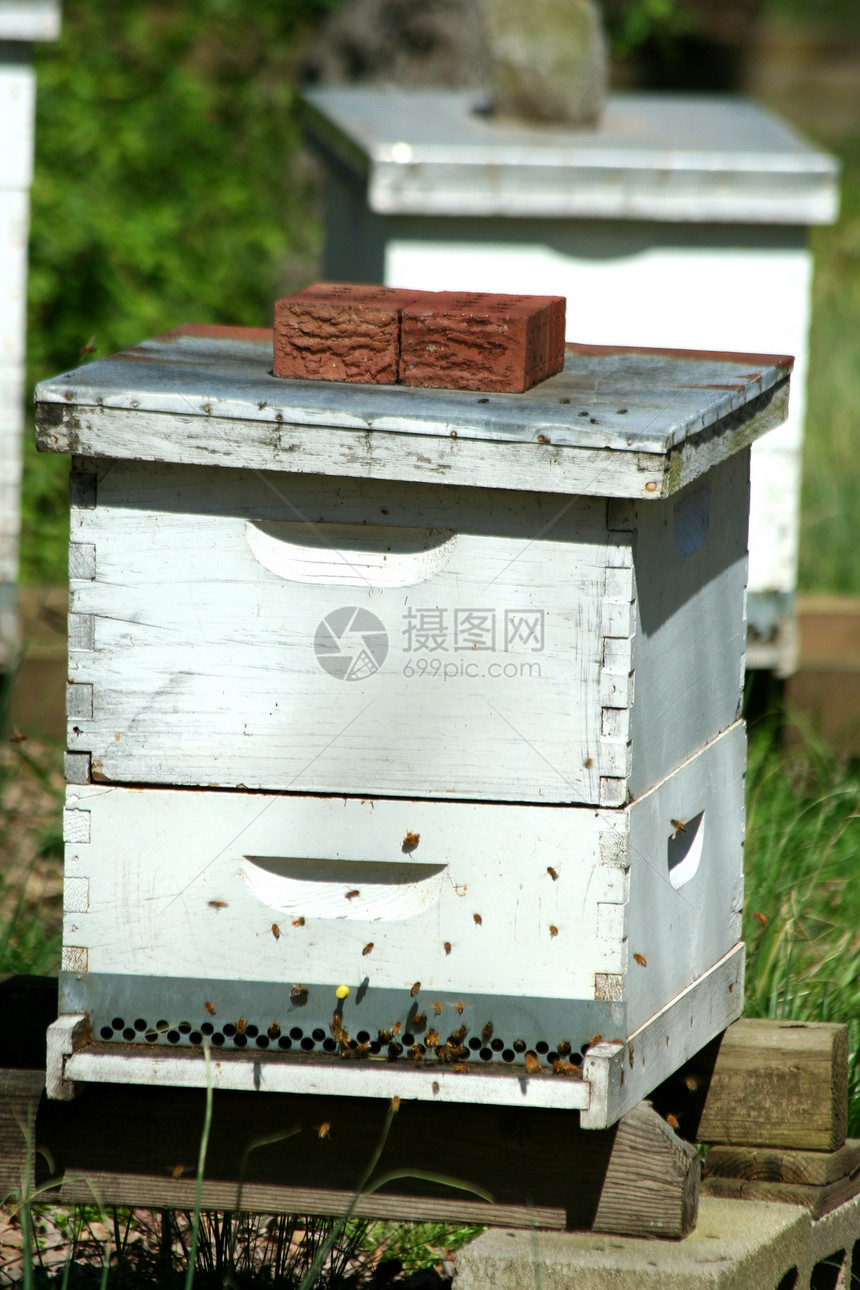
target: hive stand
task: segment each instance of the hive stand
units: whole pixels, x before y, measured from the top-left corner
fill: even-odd
[[[821,1219],[791,1186],[769,1203],[698,1196],[699,1163],[695,1152],[648,1106],[639,1107],[611,1131],[579,1133],[575,1115],[501,1108],[437,1107],[402,1103],[380,1161],[379,1172],[415,1168],[450,1174],[492,1192],[492,1201],[406,1177],[393,1182],[360,1204],[356,1213],[374,1217],[484,1223],[496,1229],[458,1255],[458,1285],[515,1285],[540,1263],[546,1284],[632,1285],[645,1266],[678,1290],[708,1286],[757,1290],[773,1287],[847,1288],[860,1269],[860,1201],[841,1199]],[[32,1141],[48,1150],[55,1166],[53,1198],[61,1204],[90,1199],[94,1186],[105,1203],[192,1208],[204,1101],[201,1091],[94,1085],[73,1104],[46,1101],[38,1054],[46,1020],[56,1008],[56,982],[48,978],[8,978],[0,984],[0,1018],[22,1018],[0,1032],[0,1192],[47,1181],[44,1166],[36,1175]],[[343,1214],[379,1138],[387,1104],[336,1099],[217,1093],[202,1195],[203,1208],[329,1214]],[[845,1120],[845,1028],[831,1025],[739,1022],[654,1094],[655,1104],[674,1106],[684,1124],[700,1122],[736,1136],[779,1137],[816,1142],[838,1142]],[[831,1153],[806,1151],[804,1160],[855,1152],[859,1144],[848,1142]],[[514,1228],[544,1228],[517,1238]],[[267,1142],[244,1154],[246,1146],[262,1138]],[[687,1238],[681,1242],[646,1240],[654,1237]]]

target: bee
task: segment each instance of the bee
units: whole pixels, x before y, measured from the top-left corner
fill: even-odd
[[[212,1016],[216,1015],[216,1009],[213,1003],[209,1001],[204,1002],[204,1007],[207,1013]]]
[[[390,1032],[383,1029],[378,1030],[378,1037],[381,1042],[388,1044],[390,1044],[392,1040],[392,1036]]]
[[[271,927],[271,931],[276,941],[280,939],[280,928],[277,923],[273,923]]]
[[[768,920],[767,916],[760,912],[753,912],[753,918],[763,927],[767,926]]]
[[[531,1051],[526,1051],[524,1058],[526,1069],[528,1074],[534,1075],[540,1073],[540,1063],[535,1053]]]
[[[317,1128],[319,1139],[330,1139],[330,1122],[322,1122]]]
[[[674,1113],[668,1112],[665,1118],[667,1123],[675,1130],[679,1130],[679,1121],[677,1117]]]
[[[444,1062],[450,1060],[453,1054],[450,1044],[445,1043],[443,1044],[439,1044],[436,1050],[436,1056],[440,1062]]]
[[[583,764],[584,768],[589,769],[593,766],[593,760],[590,756],[584,759]]]
[[[569,1041],[563,1040],[557,1046],[557,1050],[560,1056],[565,1057],[569,1056],[571,1052],[571,1045]]]
[[[434,1001],[432,1005],[434,1014],[438,1017],[442,1012],[442,1005],[439,1001]]]
[[[430,1029],[427,1033],[425,1039],[426,1045],[433,1048],[438,1047],[440,1038],[438,1032],[434,1029]]]
[[[172,1178],[180,1178],[185,1171],[185,1166],[181,1164],[177,1164],[172,1168],[171,1172]]]
[[[420,981],[416,981],[412,986],[410,990],[410,996],[414,998],[419,992],[421,987]]]
[[[392,1036],[397,1036],[401,1034],[402,1029],[402,1025],[399,1021],[392,1024],[391,1028],[391,1032]]]
[[[360,889],[352,889],[346,893],[346,900],[352,900],[360,896]]]
[[[221,909],[227,907],[227,902],[220,900],[210,900],[208,903],[209,906],[215,909]]]
[[[489,1043],[493,1035],[494,1031],[493,1023],[490,1019],[484,1026],[482,1030],[482,1038],[485,1043]]]
[[[451,1068],[452,1073],[461,1074],[468,1073],[469,1069],[468,1065],[464,1064],[453,1064]]]
[[[402,844],[404,848],[409,849],[415,848],[418,844],[420,840],[420,835],[411,831],[408,831],[405,836]]]
[[[292,921],[292,926],[298,928],[305,926],[305,916],[301,916],[296,919]]]
[[[478,913],[473,913],[473,919],[477,927],[478,926],[482,926],[482,916]]]
[[[678,833],[687,833],[686,824],[679,819],[672,818],[670,822],[674,830],[673,837],[676,837]]]
[[[340,1039],[344,1032],[343,1033],[342,1019],[338,1013],[334,1013],[331,1022],[330,1027],[332,1035],[336,1040]]]
[[[426,1026],[427,1018],[426,1013],[416,1013],[412,1019],[412,1025],[414,1029],[421,1029]]]
[[[553,881],[557,881],[559,876],[557,871],[551,866],[547,866],[547,872]]]
[[[603,1037],[601,1033],[597,1033],[589,1040],[588,1047],[590,1048],[595,1046],[603,1041]]]
[[[26,742],[27,736],[19,730],[18,726],[13,726],[11,735],[9,737],[9,743],[21,743]]]
[[[245,1032],[247,1023],[244,1017],[239,1017],[236,1023],[236,1031],[237,1035],[243,1035]]]
[[[80,355],[85,355],[93,353],[97,350],[96,338],[94,334],[89,340],[86,345],[81,348]]]
[[[555,1060],[552,1064],[553,1073],[557,1075],[568,1076],[574,1074],[578,1068],[560,1058]]]
[[[697,1091],[700,1082],[697,1076],[689,1074],[684,1077],[684,1083],[689,1092],[693,1092]]]
[[[422,1059],[424,1055],[424,1050],[421,1044],[414,1043],[409,1050],[410,1055],[414,1061],[418,1061]]]
[[[637,964],[642,967],[647,967],[647,961],[645,956],[639,953],[634,953],[633,956],[634,959]]]
[[[358,1059],[368,1057],[371,1049],[368,1041],[357,1045],[353,1052],[354,1057]]]
[[[443,946],[446,956],[450,955],[452,948],[451,942],[446,941]]]
[[[280,1036],[281,1030],[279,1023],[277,1021],[273,1021],[268,1028],[268,1035],[271,1039],[275,1039]]]
[[[550,937],[553,938],[558,935],[558,927],[550,923],[549,928]]]
[[[373,951],[374,947],[374,943],[370,942],[365,945],[362,951],[362,956],[367,956]]]
[[[433,1094],[435,1095],[439,1093],[440,1089],[439,1083],[437,1081],[433,1081],[431,1086]]]
[[[394,1113],[398,1113],[400,1106],[400,1097],[395,1095],[391,1097],[390,1104],[390,1110]]]
[[[308,996],[308,992],[307,988],[300,984],[294,984],[291,990],[290,994],[291,1000],[300,1001],[306,1000]]]
[[[461,1002],[455,1002],[455,1009],[458,1015],[463,1015],[465,1005]]]
[[[459,1045],[462,1044],[468,1031],[468,1027],[464,1024],[450,1035],[450,1040]]]

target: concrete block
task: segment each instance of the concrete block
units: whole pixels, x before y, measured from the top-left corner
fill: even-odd
[[[748,1203],[702,1198],[697,1229],[681,1243],[596,1235],[591,1233],[498,1230],[488,1231],[457,1254],[454,1290],[569,1290],[573,1286],[596,1290],[641,1290],[643,1285],[668,1290],[797,1290],[809,1284],[811,1222],[805,1211],[790,1205]]]
[[[848,1290],[860,1284],[860,1197],[856,1197],[811,1224],[812,1290]]]

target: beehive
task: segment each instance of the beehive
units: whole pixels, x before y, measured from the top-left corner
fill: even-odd
[[[21,446],[24,404],[24,357],[29,197],[33,166],[33,126],[35,102],[35,79],[29,54],[32,42],[57,38],[61,9],[57,0],[19,0],[15,5],[0,5],[0,229],[0,674],[15,669],[19,643],[16,598],[20,525]]]
[[[75,1079],[204,1082],[203,1038],[224,1054],[214,1077],[219,1085],[573,1106],[594,1126],[611,1122],[740,1013],[744,732],[739,716],[743,667],[749,443],[785,415],[790,359],[568,347],[564,371],[520,395],[275,379],[271,374],[271,334],[187,327],[37,387],[39,447],[73,454],[66,895],[55,1095]]]
[[[324,272],[330,277],[438,289],[560,292],[569,298],[567,338],[619,344],[776,351],[795,354],[792,407],[784,425],[755,446],[752,457],[748,665],[792,672],[795,654],[793,622],[812,272],[808,228],[834,221],[838,206],[838,163],[766,108],[728,95],[613,93],[596,129],[578,130],[490,114],[476,91],[352,86],[310,88],[305,95],[308,134],[324,165]]]

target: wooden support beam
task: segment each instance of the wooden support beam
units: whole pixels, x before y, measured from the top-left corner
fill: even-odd
[[[831,1152],[799,1151],[717,1145],[710,1148],[706,1159],[703,1186],[703,1193],[715,1197],[773,1201],[803,1205],[816,1220],[860,1193],[860,1140],[848,1140],[840,1149]]]
[[[677,1119],[684,1137],[708,1143],[831,1152],[844,1145],[847,1127],[848,1037],[844,1024],[740,1019],[656,1090],[652,1099],[656,1109]]]
[[[357,1214],[404,1220],[437,1220],[681,1238],[695,1228],[700,1170],[696,1151],[678,1138],[649,1105],[643,1103],[608,1131],[581,1131],[576,1112],[402,1102],[375,1175],[396,1171],[421,1171],[457,1179],[490,1193],[493,1201],[416,1177],[401,1177],[359,1204]],[[381,1100],[216,1091],[203,1190],[204,1208],[342,1215],[351,1200],[378,1143],[389,1105]],[[193,1205],[195,1169],[203,1120],[205,1091],[92,1084],[74,1103],[43,1102],[38,1119],[38,1141],[50,1151],[61,1184],[58,1195],[63,1202],[83,1201],[94,1189],[106,1204],[184,1207]]]

